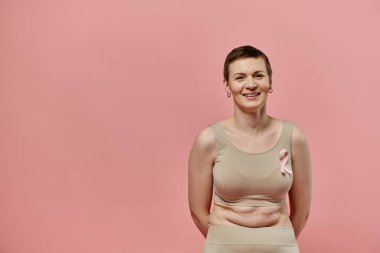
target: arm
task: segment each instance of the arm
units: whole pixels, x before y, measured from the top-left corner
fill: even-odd
[[[297,239],[306,223],[310,213],[311,199],[312,176],[311,173],[311,161],[309,148],[306,137],[303,131],[298,127],[294,123],[293,127],[292,142],[292,154],[293,182],[292,186],[289,192],[290,212],[290,219],[293,225],[295,233]]]
[[[194,142],[189,156],[188,165],[188,198],[191,216],[196,225],[206,239],[208,227],[208,221],[212,197],[212,185],[213,181],[212,174],[212,169],[214,161],[216,146],[215,136],[210,127],[207,127],[198,133]]]

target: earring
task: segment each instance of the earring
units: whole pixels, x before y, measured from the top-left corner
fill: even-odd
[[[230,97],[231,95],[231,93],[229,92],[227,92],[227,97]]]
[[[273,89],[271,87],[268,92],[271,93],[273,92]]]

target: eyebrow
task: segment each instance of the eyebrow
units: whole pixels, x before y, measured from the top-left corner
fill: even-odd
[[[256,74],[254,73],[265,72],[262,70],[258,70],[253,73]],[[233,76],[240,74],[246,74],[244,73],[235,73]]]

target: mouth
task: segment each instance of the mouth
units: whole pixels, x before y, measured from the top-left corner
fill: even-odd
[[[256,97],[260,95],[262,93],[260,92],[256,93],[249,93],[241,94],[244,96],[248,98]]]

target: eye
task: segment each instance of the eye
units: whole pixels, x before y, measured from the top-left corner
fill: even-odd
[[[236,80],[242,79],[242,77],[237,77]]]

